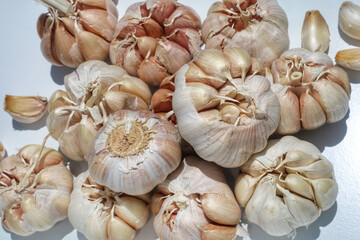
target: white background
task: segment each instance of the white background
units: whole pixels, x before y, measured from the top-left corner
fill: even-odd
[[[336,202],[332,208],[322,214],[317,221],[307,228],[299,228],[295,240],[305,240],[322,239],[326,240],[349,239],[360,239],[360,117],[360,74],[354,71],[348,70],[352,89],[350,105],[350,111],[342,121],[332,124],[328,124],[317,130],[310,132],[302,132],[296,135],[301,139],[309,141],[316,145],[334,165],[336,177],[339,185],[339,194]],[[43,57],[40,51],[40,41],[36,31],[36,22],[39,15],[47,10],[44,7],[32,0],[1,0],[0,15],[1,42],[0,49],[0,103],[4,100],[5,94],[20,95],[37,95],[49,97],[54,90],[63,89],[63,75],[70,73],[72,69],[56,67],[47,62]],[[289,19],[289,34],[291,42],[290,47],[301,47],[301,29],[306,10],[319,9],[329,25],[331,36],[329,55],[333,60],[337,51],[354,46],[360,46],[360,41],[353,40],[346,37],[338,27],[338,10],[342,2],[338,0],[279,0],[280,5],[285,9]],[[7,113],[0,111],[0,139],[8,150],[8,154],[16,154],[19,148],[28,144],[41,144],[43,137],[47,135],[47,130],[45,126],[45,117],[36,124],[26,125],[13,121]],[[0,227],[0,240],[17,239],[15,240],[28,239],[38,240],[49,239],[55,240],[62,239],[66,240],[87,239],[75,230],[66,219],[47,232],[38,233],[26,238],[9,233]],[[208,8],[215,0],[180,0],[181,3],[192,6],[204,21]],[[150,219],[146,226],[138,232],[136,240],[151,240],[157,238],[152,229],[152,219]],[[251,224],[247,227],[252,240],[268,239],[287,239],[285,238],[272,238],[265,233],[257,226]],[[124,0],[119,0],[118,8],[121,16],[129,5],[136,1]],[[85,169],[84,165],[70,161],[69,165],[75,175]],[[47,146],[58,148],[57,142],[52,139],[48,139]],[[233,182],[233,177],[229,174],[228,179]],[[237,173],[236,170],[226,172]]]

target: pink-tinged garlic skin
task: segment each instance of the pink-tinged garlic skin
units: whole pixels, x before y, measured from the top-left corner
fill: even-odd
[[[351,89],[347,73],[339,67],[333,66],[333,62],[327,54],[320,52],[312,52],[308,50],[300,48],[285,51],[280,58],[275,60],[271,67],[271,75],[268,68],[270,82],[272,80],[272,88],[279,98],[281,109],[281,117],[280,124],[276,132],[283,135],[296,133],[302,129],[308,130],[312,130],[320,127],[326,123],[331,123],[339,121],[345,116],[348,110]]]
[[[229,1],[225,0],[222,2],[215,2],[209,9],[207,18],[204,20],[201,31],[203,40],[208,48],[223,49],[229,47],[238,47],[248,51],[252,57],[261,59],[267,67],[285,51],[289,48],[288,25],[288,20],[285,12],[279,5],[277,0],[260,0],[246,1],[242,0],[234,1]]]
[[[70,171],[66,167],[63,161],[62,155],[56,150],[38,145],[28,145],[20,149],[18,154],[7,157],[0,162],[0,214],[3,226],[7,230],[21,236],[28,236],[36,232],[48,230],[60,221],[67,217],[67,211],[73,186],[73,177]]]
[[[109,46],[115,32],[116,24],[118,17],[118,12],[114,1],[110,0],[97,0],[99,1],[87,0],[72,1],[68,0],[57,0],[62,5],[69,5],[70,7],[67,12],[48,5],[48,0],[38,0],[49,7],[49,13],[45,13],[40,16],[37,23],[38,34],[41,39],[41,50],[45,58],[54,65],[61,66],[63,65],[74,68],[78,67],[81,63],[90,60],[106,60],[109,55]]]
[[[169,173],[176,169],[181,160],[181,151],[177,131],[174,125],[164,120],[162,120],[155,114],[146,110],[135,111],[125,110],[121,110],[110,115],[107,123],[99,130],[95,139],[94,144],[88,159],[90,176],[97,182],[117,192],[123,192],[132,195],[137,195],[144,194],[151,191],[156,185],[164,181]]]
[[[110,49],[110,59],[112,64],[122,66],[133,76],[138,76],[149,85],[158,86],[164,78],[174,73],[191,60],[193,55],[200,50],[202,43],[201,37],[199,32],[201,23],[200,18],[192,8],[183,5],[173,0],[146,0],[148,1],[135,3],[128,8],[124,16],[118,22],[116,28],[115,39],[111,42]]]
[[[185,239],[214,239],[209,237],[212,230],[220,235],[221,239],[230,240],[236,237],[236,227],[241,217],[241,212],[232,192],[226,182],[225,176],[220,167],[213,163],[204,161],[198,157],[193,156],[189,156],[184,159],[179,167],[162,183],[158,185],[157,192],[153,196],[151,200],[151,208],[155,216],[153,225],[156,233],[160,239],[182,240]],[[227,234],[220,232],[218,228],[226,229]]]

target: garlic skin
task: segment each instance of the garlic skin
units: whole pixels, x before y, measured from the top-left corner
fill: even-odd
[[[292,136],[287,136],[276,140],[270,140],[268,145],[263,151],[252,156],[249,161],[240,168],[241,172],[235,183],[235,194],[240,205],[245,208],[245,213],[248,220],[258,225],[269,234],[275,236],[283,236],[295,231],[296,228],[309,225],[319,217],[322,211],[326,211],[335,203],[338,191],[338,186],[334,178],[332,163],[326,159],[315,146],[308,142],[300,140]]]
[[[73,177],[70,171],[66,167],[63,161],[61,154],[53,149],[37,145],[28,145],[20,149],[18,154],[7,157],[0,162],[0,215],[2,219],[3,227],[9,231],[22,236],[28,236],[39,231],[45,231],[51,228],[58,222],[66,218],[71,193],[73,185]]]
[[[124,67],[129,74],[144,80],[148,85],[158,86],[164,78],[174,73],[191,60],[193,55],[200,50],[202,43],[201,37],[199,32],[201,23],[200,18],[194,10],[173,0],[146,0],[148,1],[135,3],[128,8],[124,16],[117,22],[115,37],[110,46],[110,59],[112,64]]]
[[[230,47],[238,47],[247,51],[252,57],[261,59],[267,67],[285,51],[289,48],[288,25],[288,20],[286,14],[276,0],[235,1],[229,1],[225,0],[222,2],[215,2],[209,9],[207,18],[204,20],[201,31],[203,40],[206,44],[206,48],[211,48],[222,49]]]
[[[134,239],[137,230],[141,228],[147,222],[149,215],[149,208],[150,194],[146,194],[141,196],[129,196],[120,192],[114,192],[106,187],[98,184],[90,177],[88,171],[86,171],[77,176],[74,182],[74,189],[71,194],[68,212],[69,220],[76,230],[84,234],[87,239],[92,240],[129,240]]]
[[[6,95],[4,103],[4,111],[8,112],[12,118],[19,122],[28,124],[33,123],[37,121],[43,117],[47,111],[47,104],[48,102],[46,97],[36,96],[20,96]]]
[[[311,130],[321,127],[325,123],[331,123],[339,121],[345,116],[348,110],[351,89],[347,73],[339,67],[333,65],[331,58],[327,54],[320,52],[312,52],[306,49],[300,48],[295,48],[284,52],[280,58],[274,61],[271,67],[271,71],[267,69],[268,78],[272,83],[272,89],[279,98],[281,110],[281,117],[279,126],[275,133],[285,135],[295,133],[302,129]]]
[[[151,208],[155,216],[153,225],[156,233],[160,239],[176,240],[189,239],[218,239],[231,240],[236,238],[237,234],[237,229],[242,227],[236,226],[240,220],[241,216],[240,208],[236,201],[232,192],[226,182],[225,176],[220,167],[212,163],[203,161],[199,157],[191,156],[187,156],[181,163],[178,169],[168,176],[166,180],[157,186],[157,191],[151,199]]]
[[[134,111],[126,110],[121,110],[110,115],[107,123],[98,131],[88,159],[89,171],[90,175],[96,182],[109,188],[116,192],[122,192],[132,195],[141,195],[149,192],[158,184],[165,180],[168,174],[175,170],[181,161],[181,149],[178,141],[176,128],[170,123],[161,119],[152,112],[145,110]]]
[[[6,150],[4,146],[0,140],[0,161],[4,158],[6,154]]]
[[[335,59],[336,63],[343,67],[354,70],[359,71],[360,69],[360,48],[351,48],[353,49],[349,49],[338,51],[335,57]]]
[[[350,1],[346,1],[344,2],[343,2],[339,10],[339,25],[342,31],[348,36],[355,39],[360,39],[360,22],[359,24],[360,16],[360,6]]]
[[[81,161],[85,159],[88,153],[97,131],[106,123],[108,116],[112,113],[122,109],[141,110],[148,109],[151,97],[151,93],[149,87],[141,80],[137,78],[129,76],[125,70],[118,66],[109,65],[104,62],[96,60],[92,60],[81,64],[74,72],[66,76],[64,82],[66,92],[59,90],[53,93],[49,101],[49,115],[47,119],[47,126],[54,139],[58,140],[61,151],[69,158],[76,161]]]
[[[329,28],[324,18],[318,10],[311,10],[306,12],[305,18],[303,24],[301,38],[302,36],[302,47],[309,50],[313,52],[319,51],[324,52],[329,48],[330,38],[330,33]]]
[[[248,64],[242,65],[244,74],[239,78],[233,78],[231,71],[232,60],[225,55],[222,50],[212,49],[206,49],[196,56],[193,63],[203,72],[211,77],[200,78],[201,82],[192,82],[190,74],[191,64],[185,65],[177,72],[175,79],[175,91],[172,97],[172,107],[176,116],[178,129],[181,135],[194,149],[197,154],[205,160],[214,162],[220,166],[228,168],[242,166],[252,154],[260,151],[266,146],[268,137],[275,131],[279,123],[280,110],[278,98],[271,90],[269,81],[264,77],[259,75],[260,69],[248,76],[250,66]],[[214,109],[220,110],[220,119],[211,116],[212,121],[204,120],[198,112]],[[223,82],[216,87],[206,80],[209,79],[216,79],[216,84]],[[237,61],[241,62],[245,59],[252,60],[241,54],[236,55],[243,57]],[[229,51],[237,52],[238,48],[229,48]]]
[[[76,68],[82,63],[88,60],[107,60],[109,53],[109,46],[114,34],[118,16],[118,12],[114,1],[110,0],[100,0],[96,1],[80,0],[75,2],[66,0],[36,0],[49,8],[49,12],[40,15],[37,24],[37,28],[38,34],[41,39],[41,50],[45,58],[54,65],[60,66],[64,65],[69,67]]]

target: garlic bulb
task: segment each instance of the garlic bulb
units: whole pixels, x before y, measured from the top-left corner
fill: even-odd
[[[205,19],[201,29],[202,38],[206,45],[206,48],[212,48],[221,49],[229,47],[239,47],[249,52],[251,56],[262,60],[267,67],[269,65],[285,51],[289,48],[288,26],[288,22],[286,14],[276,0],[223,0],[223,2],[215,2],[209,9],[207,18]]]
[[[4,103],[4,110],[10,114],[12,118],[19,122],[24,123],[33,123],[37,121],[42,117],[43,117],[47,110],[47,98],[38,96],[20,96],[6,95]]]
[[[0,214],[4,228],[21,236],[28,236],[39,231],[45,231],[51,228],[58,222],[66,218],[71,193],[73,185],[73,176],[64,164],[62,156],[56,150],[38,145],[28,145],[19,150],[18,154],[7,157],[0,162]]]
[[[321,212],[329,209],[334,203],[336,199],[338,191],[338,186],[334,178],[332,163],[326,159],[315,146],[308,142],[300,140],[291,136],[287,136],[277,140],[270,140],[268,145],[263,151],[252,156],[249,161],[240,168],[241,173],[236,180],[235,187],[235,194],[240,205],[245,208],[245,213],[248,220],[258,225],[269,234],[275,236],[282,236],[290,233],[300,226],[307,226],[316,220],[320,216]]]
[[[286,51],[280,58],[274,61],[271,68],[271,74],[268,69],[268,78],[273,82],[272,89],[277,95],[280,101],[281,113],[281,117],[279,126],[277,130],[277,134],[292,134],[297,132],[302,129],[310,130],[318,128],[327,122],[331,123],[339,121],[345,116],[348,110],[350,93],[351,92],[349,80],[346,72],[337,66],[333,66],[333,62],[327,54],[320,52],[313,53],[305,49],[298,48]]]
[[[344,2],[343,2],[339,10],[339,25],[342,31],[347,35],[352,38],[356,39],[360,39],[360,6],[350,1],[346,1]]]
[[[60,90],[53,93],[49,101],[49,115],[47,119],[47,126],[53,137],[58,140],[61,151],[70,159],[79,161],[84,160],[95,137],[96,131],[106,123],[108,115],[121,109],[125,109],[138,110],[147,109],[151,98],[151,93],[149,87],[141,80],[137,78],[128,76],[125,70],[117,66],[113,66],[101,61],[93,60],[84,63],[79,66],[76,71],[66,76],[64,83],[67,92]]]
[[[146,223],[149,216],[149,208],[148,204],[150,200],[150,194],[138,196],[131,196],[116,192],[94,182],[87,171],[78,176],[74,182],[74,189],[71,196],[68,213],[70,222],[76,230],[82,233],[90,240],[130,240],[134,238],[136,234],[136,230],[140,229]]]
[[[118,16],[118,12],[113,0],[76,0],[36,0],[48,7],[49,12],[41,15],[38,20],[37,27],[38,34],[41,39],[41,50],[45,58],[53,64],[59,66],[64,65],[70,67],[77,67],[83,62],[89,60],[104,60],[108,58],[109,52],[109,46],[114,34]]]
[[[206,162],[197,157],[191,156],[187,156],[182,162],[179,168],[175,171],[162,183],[158,185],[157,192],[151,197],[151,208],[155,217],[153,225],[156,233],[161,240],[205,239],[212,240],[218,239],[225,240],[234,240],[240,231],[241,226],[237,225],[241,217],[241,212],[232,192],[226,182],[225,176],[220,167],[212,163]]]
[[[3,145],[1,141],[0,142],[0,161],[4,158],[6,154],[6,150]]]
[[[135,3],[128,8],[124,16],[117,24],[115,37],[110,46],[110,58],[112,63],[124,67],[130,75],[137,76],[150,85],[159,85],[164,78],[176,72],[182,66],[190,61],[195,53],[200,50],[202,43],[199,31],[201,23],[200,18],[194,10],[173,0],[146,0],[148,1]]]
[[[353,49],[348,49],[337,52],[336,56],[335,57],[336,63],[342,66],[343,67],[359,71],[360,69],[360,48],[351,48]]]
[[[301,38],[302,36],[302,47],[311,51],[316,52],[316,51],[325,52],[329,47],[330,39],[330,35],[329,28],[324,18],[318,10],[312,10],[306,12],[305,18],[303,24]]]
[[[171,123],[160,119],[157,115],[149,111],[139,111],[121,110],[110,115],[107,123],[98,132],[94,142],[94,146],[91,150],[88,160],[90,176],[98,183],[107,187],[116,192],[122,192],[132,195],[141,195],[149,192],[158,184],[165,180],[168,174],[175,170],[181,160],[181,152],[176,129]]]
[[[268,137],[275,131],[279,123],[280,111],[279,103],[275,94],[271,91],[269,82],[266,78],[259,75],[260,69],[254,71],[250,56],[244,51],[238,48],[229,48],[222,51],[215,49],[207,49],[199,53],[192,63],[186,65],[177,72],[175,80],[175,91],[172,97],[172,106],[177,119],[178,128],[181,135],[194,149],[197,154],[205,160],[214,162],[223,167],[239,167],[254,153],[260,151],[266,146]]]

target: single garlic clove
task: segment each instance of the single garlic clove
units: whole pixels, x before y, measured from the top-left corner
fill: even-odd
[[[292,167],[286,167],[287,172],[292,173],[300,173],[304,176],[310,179],[329,178],[333,177],[333,167],[330,161],[329,161],[325,159],[321,159],[319,160],[314,162],[306,166]]]
[[[147,18],[142,24],[148,36],[152,38],[157,39],[162,37],[164,33],[162,27],[156,21],[151,18]]]
[[[165,78],[161,83],[159,87],[161,89],[163,88],[168,89],[174,91],[175,89],[174,78],[175,80],[175,75],[171,75],[171,76]]]
[[[351,88],[351,86],[349,80],[347,72],[341,68],[336,66],[331,66],[326,68],[325,68],[323,73],[322,71],[322,75],[324,73],[326,79],[334,82],[341,86],[346,92],[350,98]]]
[[[46,123],[48,130],[52,133],[51,135],[54,139],[58,140],[58,139],[67,126],[70,125],[70,126],[81,121],[81,115],[79,112],[70,110],[65,107],[60,107],[50,112],[47,118]]]
[[[346,1],[344,2],[343,2],[339,10],[339,25],[342,31],[347,35],[355,39],[360,39],[360,22],[359,24],[360,16],[360,6],[350,1]]]
[[[25,226],[21,220],[23,213],[21,206],[14,206],[11,208],[7,209],[4,213],[4,218],[3,223],[4,225],[9,231],[17,233],[19,235],[24,236],[28,236],[34,233],[32,229],[28,229],[26,232]]]
[[[66,190],[66,191],[71,192],[73,184],[71,172],[64,166],[63,161],[59,164],[50,166],[45,166],[41,172],[39,174],[37,178],[39,185],[43,184],[48,185],[54,188]],[[67,212],[67,207],[69,204],[69,202],[64,202],[62,205],[60,201],[59,203],[61,208],[62,207],[66,206],[66,208],[61,210],[63,210],[63,212]]]
[[[69,96],[67,93],[67,92],[60,90],[56,90],[51,96],[48,102],[48,111],[51,112],[55,109],[64,106],[71,106],[72,104],[70,99],[69,101]]]
[[[188,82],[197,82],[204,83],[211,86],[215,88],[218,88],[225,84],[226,81],[223,79],[215,77],[208,75],[201,70],[197,65],[191,62],[188,65],[189,67],[185,75],[187,83]]]
[[[220,13],[218,14],[209,14],[206,19],[203,23],[201,28],[201,32],[202,38],[206,43],[206,47],[207,49],[211,48],[222,49],[218,47],[221,44],[214,44],[213,46],[209,46],[213,44],[211,44],[207,43],[218,36],[222,35],[223,34],[219,34],[216,36],[214,36],[215,34],[220,32],[226,27],[229,25],[229,16],[225,14]]]
[[[116,86],[117,84],[118,91],[135,95],[139,97],[147,103],[149,103],[151,99],[151,92],[149,88],[146,83],[142,80],[138,78],[127,76],[123,77],[117,81]]]
[[[60,149],[66,156],[75,161],[80,161],[84,160],[84,155],[82,151],[81,152],[79,134],[80,123],[76,123],[63,131],[58,140]]]
[[[344,50],[337,52],[337,53],[335,57],[336,63],[342,66],[343,67],[355,70],[360,70],[360,48],[353,48],[351,49]]]
[[[150,57],[150,58],[143,61],[141,63],[139,66],[137,73],[139,77],[140,78],[146,83],[153,86],[158,86],[162,81],[164,79],[170,75],[167,71],[167,69],[156,61],[155,57]]]
[[[202,111],[208,109],[213,108],[220,104],[220,96],[216,89],[203,83],[191,82],[186,85],[189,87],[189,91],[195,108],[198,111]]]
[[[200,199],[203,210],[206,216],[211,220],[224,225],[236,225],[240,221],[241,215],[240,207],[238,205],[235,199],[228,196],[224,194],[211,193],[207,193],[202,195]]]
[[[114,211],[116,215],[122,219],[133,228],[137,230],[138,229],[139,229],[145,224],[148,219],[149,215],[149,208],[144,201],[131,197],[121,197],[116,200],[115,208]]]
[[[302,177],[296,174],[295,174],[292,173],[287,175],[284,181],[285,181],[286,188],[292,192],[299,194],[299,195],[311,200],[314,200],[314,192],[312,189],[311,185]]]
[[[76,40],[79,48],[85,59],[86,60],[104,60],[108,57],[109,51],[109,44],[107,41],[95,34],[87,31],[82,30],[78,30],[76,36],[77,36]],[[79,64],[75,66],[76,68]]]
[[[335,180],[327,178],[324,178],[320,179],[310,180],[315,193],[316,201],[319,207],[324,211],[328,210],[331,206],[335,203],[338,192],[338,186]]]
[[[10,114],[12,118],[19,122],[26,123],[33,123],[39,120],[47,111],[47,105],[48,103],[47,98],[38,96],[20,96],[6,95],[4,103],[4,110]]]
[[[246,207],[247,204],[249,200],[252,196],[259,180],[261,179],[257,177],[252,177],[251,175],[245,174],[239,174],[235,181],[235,190],[234,188],[236,198],[239,203],[241,207]]]
[[[151,210],[151,212],[155,215],[157,215],[159,212],[165,199],[166,198],[164,194],[157,192],[151,196],[150,206]]]
[[[130,240],[135,238],[136,232],[136,231],[120,218],[118,217],[112,217],[109,221],[107,225],[107,232],[108,240]]]
[[[200,50],[203,43],[201,39],[201,37],[198,31],[194,29],[188,28],[182,28],[178,29],[175,29],[170,35],[168,40],[173,41],[185,48],[192,55],[196,54]]]
[[[324,52],[329,48],[330,36],[329,28],[325,20],[321,14],[318,10],[312,10],[306,12],[305,18],[303,24],[301,38],[302,36],[302,47],[307,49],[313,52],[319,51]]]
[[[97,132],[97,128],[95,125],[93,120],[88,116],[86,115],[85,114],[79,124],[78,134],[79,144],[80,149],[86,159],[87,158],[87,154],[89,153],[91,148]]]
[[[67,17],[63,17],[62,19],[61,17],[61,21],[64,25],[67,31],[68,31],[74,36],[76,32],[75,21],[74,19]]]
[[[152,13],[152,17],[160,24],[163,24],[165,20],[166,19],[175,11],[176,7],[175,1],[171,0],[147,0],[146,2],[146,6],[147,10]]]
[[[140,37],[137,41],[137,45],[140,53],[143,58],[146,58],[150,51],[150,56],[154,56],[157,45],[157,41],[155,38],[147,36],[143,36],[145,37]]]
[[[216,109],[210,109],[212,110],[207,110],[199,112],[199,116],[206,121],[210,122],[211,121],[217,121],[221,120],[221,118],[220,111]]]
[[[141,62],[143,60],[139,51],[134,48],[130,47],[128,47],[125,53],[124,61],[124,65],[123,66],[128,73],[133,76],[137,76],[137,72]]]
[[[302,127],[307,130],[311,130],[319,128],[321,126],[326,123],[326,116],[321,106],[311,95],[308,91],[305,91],[300,97],[300,110]]]
[[[305,166],[309,165],[317,160],[317,158],[316,158],[311,155],[299,150],[294,150],[287,152],[286,156],[284,160],[285,165],[291,167],[298,167]]]
[[[241,108],[235,104],[233,103],[225,102],[219,106],[221,118],[222,120],[223,121],[230,124],[235,124],[235,123],[240,115],[241,111]]]
[[[173,91],[166,89],[158,89],[154,94],[151,101],[151,108],[155,113],[162,112],[168,112],[172,110],[172,99]]]
[[[126,40],[127,37],[133,34],[135,35],[133,36],[139,37],[146,36],[146,32],[143,26],[141,26],[141,25],[137,19],[131,19],[129,20],[121,20],[117,23],[117,27],[116,33],[119,32],[117,35],[117,38],[124,39]]]
[[[277,130],[277,133],[282,134],[290,134],[298,132],[301,128],[300,115],[300,109],[299,100],[297,96],[291,91],[287,91],[284,95],[279,98],[280,106],[280,123]]]
[[[105,101],[107,110],[111,113],[124,109],[135,110],[144,110],[148,109],[148,105],[140,98],[135,95],[121,92],[117,91],[108,91],[104,96]]]
[[[228,49],[224,49],[223,53],[227,58],[230,64],[230,71],[233,78],[235,78],[242,77],[244,80],[249,69],[252,64],[251,56],[245,51],[239,48],[226,48]]]
[[[225,240],[232,240],[236,238],[236,227],[232,226],[224,226],[213,224],[209,224],[203,227],[202,226],[201,239],[204,240],[220,240],[218,239]]]
[[[199,29],[201,25],[201,21],[200,18],[196,12],[190,7],[182,5],[183,6],[180,6],[168,17],[164,23],[166,36],[167,35],[168,37],[175,29],[180,28],[186,28]]]
[[[258,74],[264,76],[266,72],[266,68],[268,69],[268,75],[270,70],[268,67],[265,68],[264,63],[258,59],[256,58],[251,58],[251,66],[248,72],[249,75],[254,75]],[[273,82],[272,80],[271,82]]]

